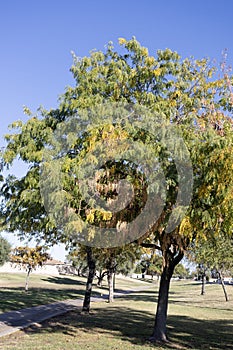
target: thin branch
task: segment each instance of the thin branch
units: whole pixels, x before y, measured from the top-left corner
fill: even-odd
[[[140,243],[141,246],[145,248],[154,248],[161,251],[161,247],[156,244],[152,243],[142,243],[144,242]]]

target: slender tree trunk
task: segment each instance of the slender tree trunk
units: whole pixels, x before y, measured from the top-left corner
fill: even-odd
[[[111,303],[114,301],[114,272],[111,270],[109,270],[108,273],[108,281],[109,295],[108,302]]]
[[[96,274],[97,280],[97,286],[102,287],[102,282],[103,280],[102,275],[102,271],[100,268],[99,275]]]
[[[113,292],[115,292],[116,284],[116,272],[114,272],[113,279]]]
[[[202,283],[201,290],[201,295],[204,295],[205,293],[205,284],[206,278],[205,277],[205,273],[202,273],[201,278]]]
[[[181,261],[183,257],[183,253],[179,252],[176,256],[170,252],[170,247],[163,252],[163,268],[160,281],[158,301],[157,304],[157,308],[153,333],[150,339],[153,342],[157,341],[162,342],[166,342],[168,341],[166,332],[167,318],[168,302],[170,283],[173,272],[176,265]]]
[[[92,249],[91,247],[87,247],[86,249],[87,253],[87,261],[89,270],[86,285],[86,289],[85,294],[82,311],[87,312],[91,311],[90,310],[91,295],[92,291],[92,286],[95,275],[95,271],[96,265],[95,260],[93,256]]]
[[[30,267],[29,265],[28,270],[25,283],[25,292],[28,292],[29,280],[30,274],[32,270],[31,265]]]
[[[225,287],[224,280],[220,271],[219,273],[218,271],[220,279],[224,294],[226,302],[229,301],[228,295]]]

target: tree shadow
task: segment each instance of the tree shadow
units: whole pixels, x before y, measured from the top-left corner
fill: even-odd
[[[66,299],[73,299],[82,297],[86,291],[83,289],[74,289],[68,288],[64,289],[36,288],[30,288],[28,292],[25,292],[24,288],[6,288],[2,287],[0,290],[0,297],[1,303],[0,308],[2,312],[6,312],[40,305],[47,304]],[[94,294],[99,295],[98,292]]]
[[[169,316],[168,321],[168,331],[173,341],[177,341],[181,343],[188,344],[195,349],[222,349],[233,350],[232,338],[233,340],[233,324],[232,319],[218,320],[201,320],[186,316]]]
[[[213,304],[213,298],[207,299],[205,299],[201,302],[203,302],[204,300],[205,304],[201,305],[201,303],[195,302],[198,304],[198,308],[200,309],[204,309],[219,310],[230,312],[232,313],[231,303],[230,305],[228,301],[227,303],[223,296],[221,303],[220,301],[218,301],[219,307],[214,307]],[[194,305],[191,299],[190,301],[184,300],[177,300],[171,299],[173,300],[169,300],[169,305],[173,304],[175,305],[188,306],[192,306]],[[212,305],[208,305],[208,302],[212,303]],[[228,306],[229,304],[229,307],[228,308],[223,306]]]
[[[120,290],[120,294],[116,295],[118,294],[115,295],[115,299],[119,300],[134,301],[139,301],[151,303],[156,303],[158,298],[158,292],[156,291],[151,291],[145,290],[147,291],[132,291],[128,293],[125,293],[121,291]]]
[[[122,341],[128,342],[134,345],[149,345],[148,340],[152,332],[154,317],[153,313],[147,311],[137,310],[127,307],[119,307],[110,305],[96,308],[94,304],[91,314],[82,314],[81,311],[71,311],[61,317],[56,317],[43,323],[41,328],[31,327],[24,331],[26,334],[37,333],[55,333],[53,332],[63,333],[72,337],[76,337],[78,329],[89,336],[89,342],[92,336],[97,334],[101,337],[108,337],[114,335]],[[191,317],[183,316],[168,316],[168,335],[170,342],[164,346],[160,345],[160,349],[175,349],[178,343],[180,349],[194,348],[199,350],[204,349],[232,350],[232,320],[202,320]],[[79,332],[77,336],[82,337],[82,333]],[[151,344],[152,349],[158,345]]]
[[[0,297],[1,303],[0,308],[1,312],[5,312],[17,310],[24,308],[47,304],[67,299],[76,299],[84,296],[85,292],[85,281],[73,280],[72,278],[56,277],[46,277],[41,280],[55,284],[61,285],[60,289],[55,288],[35,287],[30,287],[27,293],[25,292],[24,287],[1,287],[0,292]],[[144,291],[126,291],[121,289],[117,289],[116,292],[120,294],[115,296],[118,298],[126,298],[129,300],[138,300],[155,302],[156,300],[157,292],[149,290]],[[102,290],[98,289],[94,286],[92,294],[93,297],[100,297],[102,293]],[[106,299],[108,295],[108,289],[104,289],[103,292],[102,298]]]
[[[63,277],[53,276],[54,277],[49,277],[43,278],[40,280],[47,282],[55,284],[70,285],[85,285],[85,282],[83,281],[78,280],[67,277]]]

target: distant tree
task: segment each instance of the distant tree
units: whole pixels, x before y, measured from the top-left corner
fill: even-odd
[[[9,260],[9,255],[11,250],[11,246],[9,242],[4,238],[1,235],[0,237],[0,266],[2,265]]]
[[[86,251],[84,249],[80,250],[77,246],[76,249],[71,250],[67,256],[66,257],[67,262],[71,263],[74,268],[76,269],[78,276],[80,276],[84,275],[87,271],[87,270]]]
[[[173,276],[176,277],[181,278],[185,278],[189,276],[189,269],[185,267],[182,263],[180,263],[175,267]]]
[[[126,245],[122,247],[100,249],[91,247],[86,247],[80,244],[78,244],[73,248],[69,254],[70,261],[74,260],[74,264],[77,264],[79,266],[84,266],[86,261],[86,266],[88,265],[89,270],[87,278],[86,291],[83,307],[83,311],[89,311],[90,307],[90,297],[92,288],[92,284],[95,276],[96,276],[98,280],[98,284],[100,287],[105,276],[107,276],[108,286],[109,291],[108,300],[109,302],[113,302],[114,298],[114,277],[116,273],[121,273],[126,275],[133,270],[134,265],[135,261],[139,258],[141,254],[142,248],[136,244]]]
[[[107,277],[109,293],[108,301],[111,303],[114,299],[114,292],[115,284],[114,282],[116,273],[120,273],[126,275],[133,270],[134,265],[136,260],[141,256],[142,248],[135,244],[131,244],[120,247],[104,249],[99,250],[98,255],[97,262],[97,266],[103,271],[102,274],[103,276],[104,272]]]
[[[161,275],[162,264],[163,260],[161,255],[157,254],[156,254],[154,249],[144,248],[143,253],[140,258],[135,268],[135,272],[139,274],[146,275],[151,275],[153,279],[154,275],[158,277]]]
[[[14,249],[10,257],[10,261],[19,265],[26,269],[27,273],[25,284],[25,289],[26,293],[28,291],[29,277],[32,270],[37,268],[38,266],[42,266],[44,262],[48,260],[51,256],[47,253],[45,248],[41,246],[36,246],[35,248],[31,248],[27,246],[25,247],[18,247]]]
[[[226,301],[228,301],[228,297],[226,289],[224,283],[224,275],[231,274],[233,267],[233,236],[225,234],[222,233],[217,239],[213,239],[208,241],[202,240],[196,243],[195,247],[192,251],[191,255],[193,260],[197,263],[199,272],[201,276],[202,280],[202,290],[201,294],[204,294],[204,283],[206,276],[206,270],[214,270],[218,276],[221,283]]]
[[[197,269],[197,279],[200,280],[201,280],[201,295],[204,295],[205,293],[205,287],[206,283],[208,276],[207,278],[207,273],[209,270],[208,266],[202,262],[198,264]]]

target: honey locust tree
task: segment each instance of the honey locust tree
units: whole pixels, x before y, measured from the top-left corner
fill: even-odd
[[[167,341],[166,328],[168,300],[170,281],[175,267],[180,262],[189,246],[199,237],[204,237],[208,241],[210,237],[218,237],[221,232],[232,235],[232,188],[233,184],[232,169],[233,160],[232,143],[232,98],[231,87],[232,79],[223,63],[221,72],[207,59],[181,58],[177,53],[170,50],[159,50],[154,56],[134,38],[128,41],[120,38],[121,48],[118,53],[110,42],[105,51],[92,51],[89,56],[80,59],[74,55],[74,62],[71,68],[75,82],[74,86],[68,87],[60,99],[59,106],[49,111],[40,110],[36,116],[25,110],[30,117],[26,123],[16,122],[11,126],[17,130],[6,136],[7,146],[3,156],[5,164],[8,168],[18,156],[28,165],[28,172],[21,178],[10,176],[5,179],[2,187],[3,201],[1,211],[1,227],[13,232],[17,230],[24,235],[32,235],[49,242],[66,241],[85,243],[91,255],[92,246],[105,247],[119,246],[133,241],[145,246],[160,250],[163,259],[159,293],[155,322],[151,340]],[[121,189],[117,183],[127,180],[133,191],[125,190],[124,185],[122,193],[132,193],[114,207]],[[89,195],[87,177],[90,186],[95,188],[99,194]],[[105,200],[109,206],[98,205],[98,200]],[[93,164],[97,166],[97,171],[93,176]],[[147,167],[142,166],[140,159],[147,163]]]
[[[17,264],[26,270],[27,272],[25,283],[25,289],[26,293],[28,291],[29,279],[31,273],[33,269],[35,269],[40,266],[42,266],[44,262],[48,260],[50,257],[49,255],[42,246],[36,246],[35,248],[31,248],[27,246],[23,247],[17,247],[15,248],[10,256],[10,261]]]

